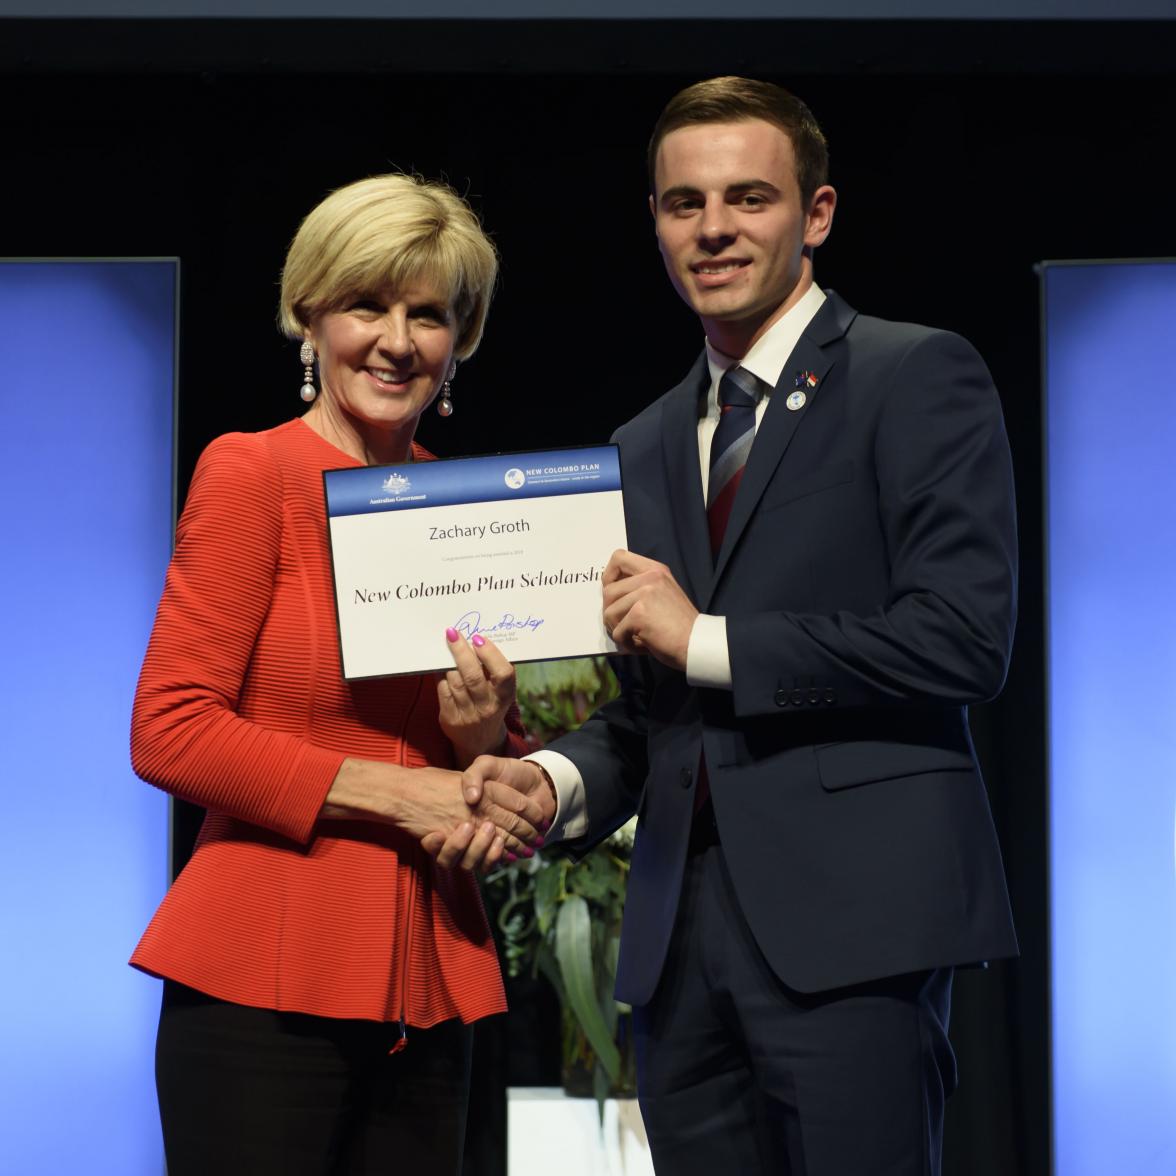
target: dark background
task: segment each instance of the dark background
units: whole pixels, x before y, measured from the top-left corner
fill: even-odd
[[[828,22],[67,22],[0,21],[0,173],[3,179],[0,256],[180,256],[182,263],[179,446],[180,500],[200,449],[220,431],[265,428],[300,412],[298,350],[274,330],[279,266],[298,221],[329,188],[393,167],[446,177],[476,206],[503,254],[502,280],[482,348],[454,381],[455,417],[427,417],[418,437],[440,455],[597,442],[683,375],[702,342],[696,323],[665,280],[646,205],[644,142],[661,105],[680,86],[714,73],[739,72],[783,82],[808,101],[830,138],[833,180],[841,195],[833,235],[817,256],[817,279],[863,311],[958,330],[986,356],[1002,394],[1018,480],[1022,553],[1021,616],[1009,683],[999,699],[972,714],[1002,842],[1023,952],[1021,960],[958,976],[953,1027],[963,1081],[949,1107],[945,1170],[957,1176],[1043,1176],[1049,1170],[1047,888],[1040,381],[1036,263],[1045,259],[1167,256],[1175,253],[1171,221],[1176,195],[1169,164],[1176,111],[1172,23]],[[480,1026],[468,1172],[493,1176],[502,1170],[506,1085],[558,1082],[555,1010],[545,989],[522,985],[512,995],[516,1013]],[[1107,388],[1108,412],[1128,389]]]

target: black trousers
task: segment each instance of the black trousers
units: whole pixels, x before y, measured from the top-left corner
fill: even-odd
[[[353,1176],[426,1171],[432,1176],[460,1176],[464,1141],[473,1029],[455,1021],[426,1030],[409,1029],[406,1049],[390,1053],[400,1035],[398,1025],[276,1012],[223,1002],[170,981],[165,981],[156,1052],[156,1078],[169,1176]]]
[[[667,1176],[713,1176],[717,1172],[757,1176],[939,1176],[944,1100],[955,1087],[955,1062],[947,1037],[952,970],[914,974],[816,995],[800,994],[782,984],[767,964],[743,918],[719,844],[711,844],[688,859],[682,899],[662,981],[649,1005],[634,1010],[640,1103],[657,1173]]]

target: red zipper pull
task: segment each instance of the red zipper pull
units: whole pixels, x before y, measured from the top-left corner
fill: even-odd
[[[402,1016],[399,1022],[400,1036],[389,1051],[390,1056],[399,1052],[407,1048],[407,1031],[405,1022]]]

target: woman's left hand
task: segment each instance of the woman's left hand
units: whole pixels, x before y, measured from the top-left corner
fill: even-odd
[[[456,666],[438,682],[439,719],[442,730],[453,745],[458,769],[465,769],[478,755],[498,753],[508,736],[504,718],[517,698],[514,666],[492,642],[476,633],[470,643],[454,629],[448,629],[445,634]]]

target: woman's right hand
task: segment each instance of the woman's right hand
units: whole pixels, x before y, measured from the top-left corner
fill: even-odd
[[[441,860],[442,865],[460,865],[465,868],[490,867],[507,851],[523,856],[532,856],[531,844],[542,843],[540,828],[544,823],[543,807],[528,795],[505,786],[488,786],[473,809],[463,797],[461,772],[429,767],[410,769],[375,761],[348,758],[341,766],[321,811],[324,818],[373,820],[394,824],[420,841],[441,830],[458,841],[470,840],[460,861]]]

